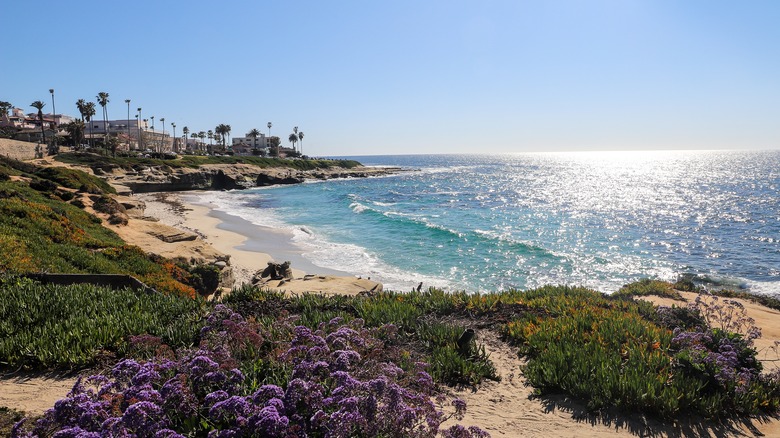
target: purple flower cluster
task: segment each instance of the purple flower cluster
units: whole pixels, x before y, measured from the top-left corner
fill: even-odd
[[[440,424],[451,416],[461,419],[466,407],[463,400],[452,401],[454,412],[448,415],[430,398],[435,392],[434,382],[424,370],[426,365],[419,362],[412,378],[392,362],[377,362],[370,358],[382,342],[358,320],[347,326],[337,319],[320,326],[316,331],[301,326],[295,327],[288,349],[273,359],[288,364],[292,371],[288,382],[280,382],[282,386],[267,384],[249,391],[241,370],[229,367],[236,362],[234,354],[242,355],[259,346],[263,339],[247,321],[224,306],[217,306],[202,333],[203,342],[197,351],[178,351],[178,359],[159,358],[143,363],[128,359],[119,362],[107,376],[99,375],[78,382],[66,398],[61,400],[28,430],[23,421],[17,424],[11,435],[18,438],[49,437],[106,437],[172,438],[197,435],[217,438],[261,436],[266,437],[322,436],[326,437],[385,436],[433,437],[440,433],[448,437],[485,437],[487,433],[475,427],[454,426],[444,431],[439,430]],[[238,335],[242,340],[228,339]]]
[[[721,300],[718,296],[706,294],[698,294],[695,300],[689,304],[689,308],[698,312],[711,328],[741,335],[750,342],[761,337],[761,329],[755,325],[755,320],[747,315],[747,311],[739,301],[727,299]]]
[[[761,336],[761,329],[755,325],[755,320],[748,316],[746,308],[739,301],[727,299],[722,300],[717,296],[706,294],[699,294],[689,307],[692,311],[697,312],[708,325],[709,329],[701,329],[691,332],[682,332],[675,330],[672,344],[683,354],[677,354],[689,362],[692,366],[713,376],[721,386],[728,388],[732,387],[739,393],[744,393],[760,374],[762,366],[755,358],[755,351],[753,347],[753,341]]]

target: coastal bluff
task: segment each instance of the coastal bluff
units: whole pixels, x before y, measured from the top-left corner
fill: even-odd
[[[308,170],[280,167],[262,167],[250,164],[237,163],[233,164],[205,164],[196,168],[180,167],[172,167],[164,165],[139,165],[127,168],[112,164],[103,164],[90,166],[92,173],[102,178],[115,187],[120,194],[200,190],[228,190],[286,184],[297,184],[309,180],[324,180],[340,178],[359,178],[388,175],[400,172],[401,168],[380,168],[361,166],[350,168],[333,167]]]

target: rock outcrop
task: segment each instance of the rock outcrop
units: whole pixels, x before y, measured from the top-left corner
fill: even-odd
[[[301,183],[307,180],[321,180],[339,178],[358,178],[385,175],[400,172],[399,168],[383,168],[359,167],[351,169],[339,168],[327,168],[311,170],[301,170],[286,168],[263,168],[247,164],[207,164],[196,169],[190,168],[174,168],[167,166],[136,166],[130,170],[113,165],[104,165],[92,167],[93,173],[104,178],[121,192],[130,192],[139,193],[196,190],[225,190],[242,189],[250,187]]]

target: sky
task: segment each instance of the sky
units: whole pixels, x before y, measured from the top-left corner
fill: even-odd
[[[536,0],[410,0],[146,1],[124,2],[81,0],[73,2],[43,0],[38,2],[8,1],[1,6],[0,19],[5,42],[0,46],[0,99],[32,112],[29,103],[40,99],[51,112],[50,87],[55,89],[56,112],[77,115],[76,100],[94,100],[99,91],[109,92],[109,119],[127,118],[125,99],[130,99],[130,117],[141,106],[143,119],[152,116],[192,131],[206,131],[221,123],[231,125],[233,137],[257,128],[286,139],[296,125],[305,133],[302,150],[312,156],[436,153],[498,153],[552,151],[696,149],[780,149],[780,0]]]

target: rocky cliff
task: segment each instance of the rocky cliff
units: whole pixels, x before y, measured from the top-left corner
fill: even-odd
[[[132,192],[136,193],[191,190],[226,190],[282,184],[295,184],[310,180],[321,180],[337,178],[364,177],[386,175],[399,172],[399,168],[386,168],[358,167],[350,169],[334,167],[310,170],[300,170],[289,168],[263,168],[247,164],[210,164],[196,168],[174,168],[167,166],[137,166],[131,169],[127,169],[112,165],[105,165],[91,168],[95,174],[104,178],[121,192]]]

